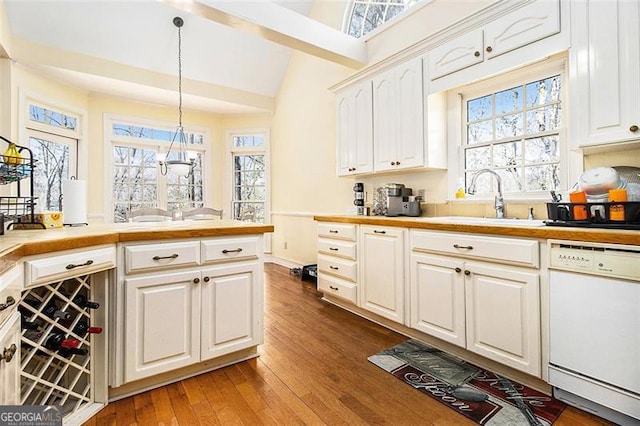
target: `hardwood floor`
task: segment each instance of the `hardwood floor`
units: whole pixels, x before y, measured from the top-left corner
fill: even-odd
[[[251,425],[268,424],[291,425],[295,424],[332,425],[380,424],[401,425],[469,425],[474,423],[450,409],[413,389],[367,361],[368,356],[406,340],[403,336],[322,301],[314,287],[289,275],[288,269],[267,263],[265,278],[265,342],[260,351],[260,357],[208,373],[112,403],[85,424],[90,425]],[[568,407],[554,425],[563,426],[609,424],[593,416]]]

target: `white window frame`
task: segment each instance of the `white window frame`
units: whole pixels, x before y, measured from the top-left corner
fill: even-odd
[[[113,204],[113,182],[114,176],[113,149],[114,145],[119,145],[151,149],[156,149],[160,152],[168,152],[169,144],[156,140],[144,138],[122,136],[113,134],[113,124],[118,123],[124,123],[136,126],[154,128],[176,132],[176,123],[105,113],[104,118],[104,165],[105,169],[104,176],[104,203],[105,207],[104,216],[105,222],[114,223]],[[202,154],[203,176],[203,206],[209,205],[211,188],[211,139],[210,130],[205,127],[185,125],[184,129],[185,133],[196,133],[203,134],[203,145],[189,145],[189,150],[197,151]],[[166,177],[158,173],[158,203],[165,206],[167,202],[165,187],[166,189]]]
[[[564,54],[526,67],[453,89],[447,92],[447,122],[449,146],[448,155],[448,185],[447,200],[458,202],[475,202],[482,201],[493,202],[495,194],[489,194],[467,195],[465,199],[454,199],[459,179],[464,176],[466,132],[465,111],[465,99],[472,99],[480,97],[551,76],[560,74],[562,81],[561,95],[562,99],[561,105],[562,115],[561,127],[559,131],[560,143],[560,191],[566,191],[569,186],[568,182],[569,170],[574,166],[576,158],[570,153],[568,135],[568,120],[569,101],[568,84],[569,80],[568,69],[568,60]],[[534,192],[510,193],[505,195],[505,200],[540,202],[545,202],[551,200],[548,191],[538,191]]]
[[[18,138],[16,144],[29,147],[29,137],[50,139],[70,146],[69,170],[70,176],[80,180],[87,180],[88,149],[85,136],[88,132],[88,113],[84,110],[52,98],[18,88]],[[61,113],[76,118],[76,126],[75,130],[51,125],[30,120],[29,105],[34,105]],[[23,180],[21,190],[22,194],[26,195],[25,183]],[[39,202],[35,209],[39,211],[42,207]]]
[[[270,148],[270,129],[266,128],[249,128],[243,129],[237,128],[235,129],[226,129],[225,134],[226,148],[225,153],[224,204],[227,208],[225,209],[225,217],[232,218],[233,206],[233,159],[234,153],[239,153],[245,155],[251,155],[253,154],[265,156],[265,176],[266,182],[264,212],[265,224],[269,224],[272,222],[271,213],[271,171]],[[264,137],[264,147],[235,147],[233,141],[234,136],[251,136],[254,135],[259,135]],[[271,253],[271,233],[265,234],[265,253]]]

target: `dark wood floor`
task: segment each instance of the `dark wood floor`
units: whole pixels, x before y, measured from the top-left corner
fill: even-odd
[[[288,269],[268,263],[266,267],[265,324],[265,342],[260,351],[260,357],[112,403],[90,420],[86,425],[177,425],[218,424],[222,425],[297,424],[332,425],[379,424],[402,425],[469,425],[474,423],[450,409],[413,389],[367,361],[368,356],[406,340],[403,336],[321,301],[314,288],[289,275]],[[569,407],[554,425],[563,426],[608,424],[597,418]]]

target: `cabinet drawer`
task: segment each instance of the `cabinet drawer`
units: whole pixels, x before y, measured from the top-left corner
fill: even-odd
[[[420,231],[411,231],[411,247],[413,252],[433,252],[448,255],[455,255],[467,258],[473,258],[539,268],[539,241],[531,240],[490,237],[466,234],[455,234]]]
[[[64,279],[66,277],[70,277],[88,274],[108,269],[114,268],[116,264],[116,251],[114,246],[109,247],[79,251],[75,251],[71,253],[58,255],[47,258],[29,260],[25,262],[25,286],[30,286]]]
[[[19,266],[15,266],[0,277],[0,327],[4,322],[15,310],[21,297],[21,290],[23,287],[23,269]]]
[[[201,245],[202,263],[209,263],[252,259],[257,259],[259,251],[258,242],[259,238],[255,237],[241,238],[220,238],[202,241]]]
[[[161,269],[178,267],[182,266],[197,265],[200,260],[200,241],[189,241],[187,242],[181,242],[125,246],[125,274],[129,274]]]
[[[335,257],[320,255],[318,257],[318,267],[319,271],[333,275],[355,282],[357,282],[357,264],[355,261],[351,261]]]
[[[356,242],[347,242],[323,239],[318,239],[318,252],[330,255],[349,259],[356,260]]]
[[[318,235],[321,237],[333,238],[338,239],[352,241],[356,241],[357,230],[357,226],[353,224],[346,224],[324,223],[318,223]]]
[[[318,283],[318,290],[330,295],[344,299],[354,304],[356,303],[356,285],[336,278],[327,276],[320,273]]]

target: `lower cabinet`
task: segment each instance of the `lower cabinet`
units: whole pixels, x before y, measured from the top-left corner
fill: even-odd
[[[0,329],[0,406],[20,404],[20,370],[21,346],[20,315],[14,312]]]
[[[360,259],[361,277],[359,284],[360,289],[359,306],[381,316],[400,323],[404,323],[405,306],[405,253],[406,229],[396,227],[362,226],[360,228],[360,238],[362,250],[362,254]]]
[[[243,262],[205,268],[157,274],[125,279],[125,344],[124,381],[129,382],[152,376],[262,343],[262,283],[260,262]]]
[[[539,377],[541,373],[539,273],[529,272],[516,267],[419,253],[411,255],[411,327],[511,367]]]

